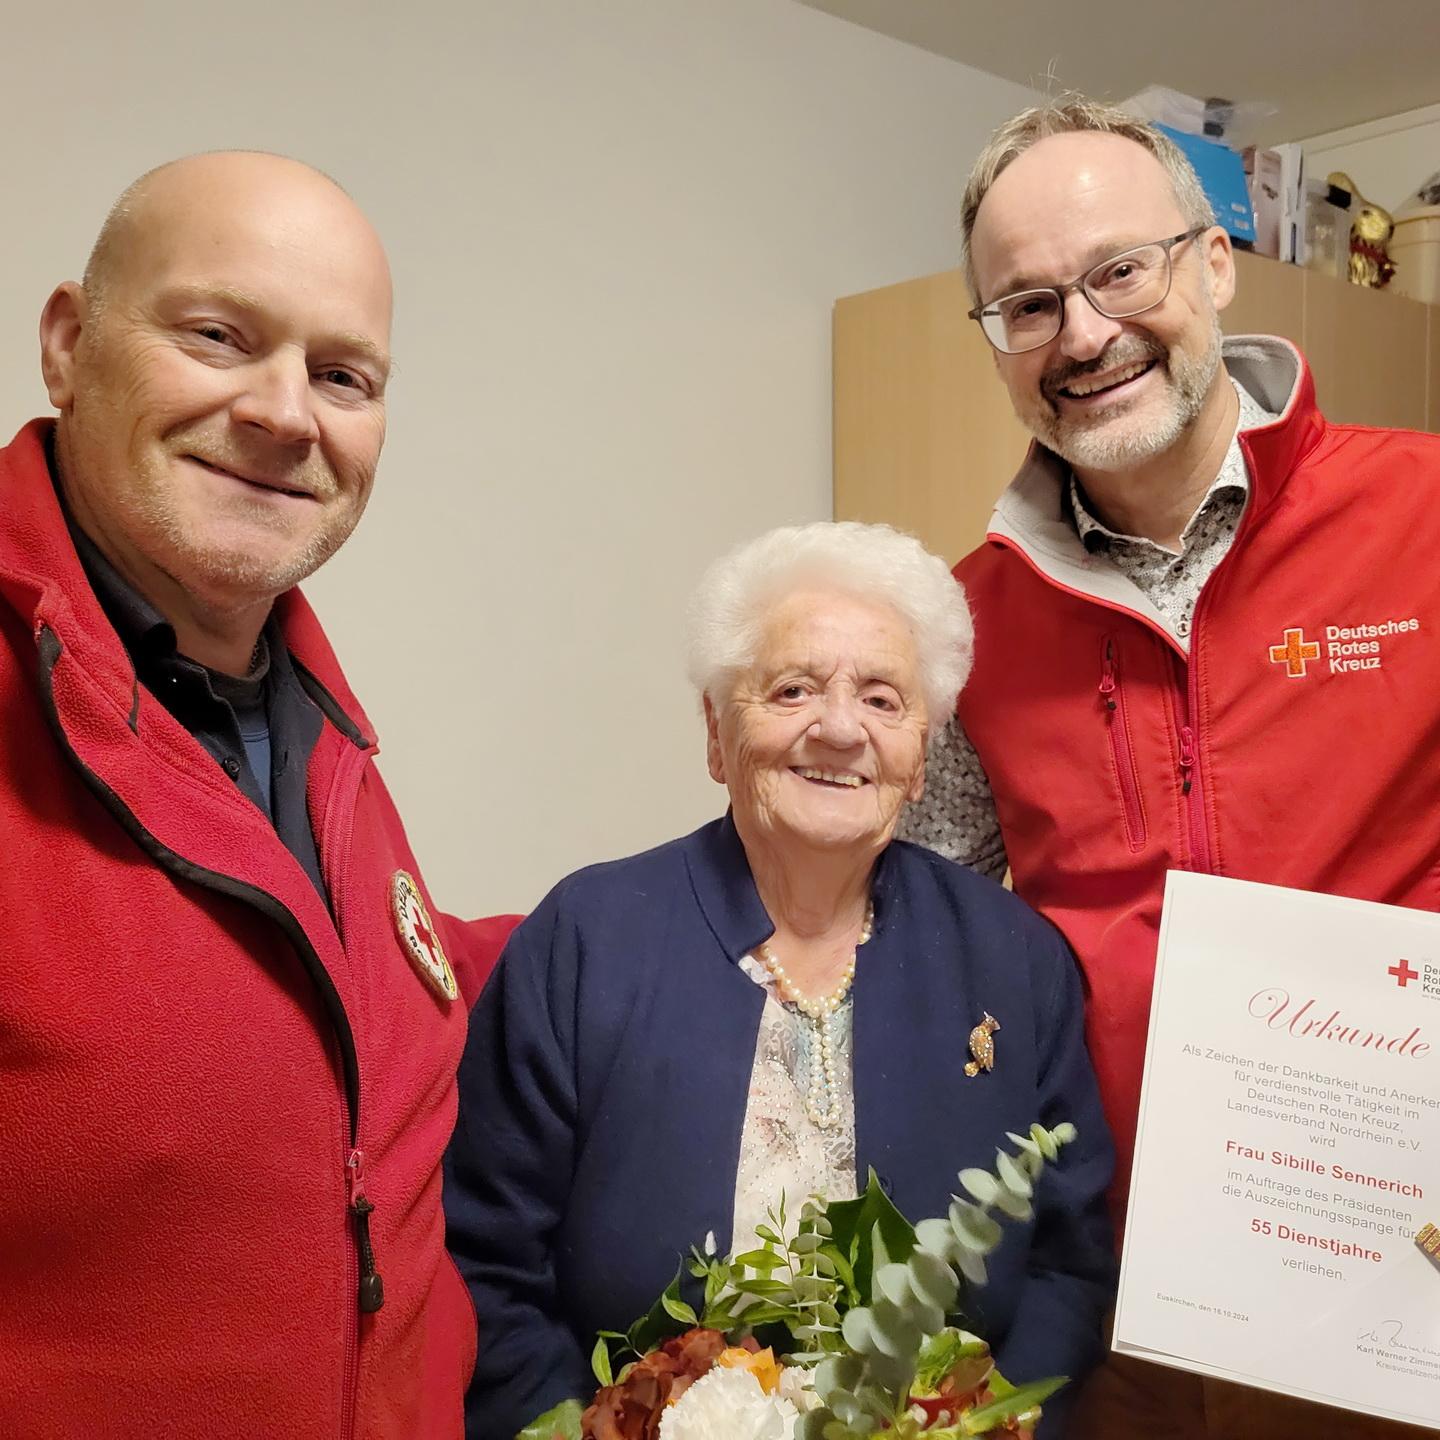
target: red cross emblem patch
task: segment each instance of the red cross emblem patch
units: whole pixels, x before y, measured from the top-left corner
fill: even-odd
[[[447,1002],[454,1001],[459,993],[456,979],[416,882],[407,872],[398,871],[391,877],[390,888],[391,911],[399,939],[417,973],[435,993]]]

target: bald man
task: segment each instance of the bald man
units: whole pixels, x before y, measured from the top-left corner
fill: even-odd
[[[30,423],[0,455],[0,907],[5,926],[0,1002],[0,1430],[8,1440],[175,1436],[257,1438],[458,1437],[476,1340],[472,1308],[443,1248],[440,1159],[452,1126],[466,1011],[504,927],[461,927],[436,912],[374,763],[377,739],[297,585],[345,542],[368,503],[384,436],[392,283],[380,239],[343,190],[307,166],[273,156],[229,152],[183,159],[144,176],[116,203],[81,282],[61,284],[43,307],[42,374],[58,419]]]

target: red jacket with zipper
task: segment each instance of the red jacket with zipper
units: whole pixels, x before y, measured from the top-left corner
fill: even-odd
[[[1088,1039],[1119,1154],[1116,1206],[1122,1216],[1135,1130],[1165,872],[1185,869],[1426,909],[1440,902],[1440,437],[1328,424],[1315,407],[1312,379],[1297,351],[1283,341],[1256,337],[1225,344],[1229,371],[1281,419],[1240,435],[1253,486],[1233,546],[1202,589],[1187,637],[1178,636],[1131,582],[1083,547],[1068,513],[1064,466],[1037,446],[999,503],[985,544],[956,566],[976,613],[976,664],[957,711],[989,777],[1017,892],[1048,916],[1071,941],[1088,984]]]
[[[304,599],[291,591],[276,609],[303,682],[327,718],[308,768],[309,807],[333,915],[265,818],[136,677],[122,643],[103,615],[74,553],[45,462],[46,422],[34,422],[0,453],[0,877],[0,1291],[0,1432],[10,1440],[177,1436],[321,1440],[454,1440],[475,1347],[474,1311],[444,1248],[440,1161],[456,1113],[454,1076],[472,1000],[506,923],[440,924],[463,994],[448,1005],[412,969],[390,916],[390,876],[419,870],[374,764],[374,735]],[[374,1206],[368,1231],[385,1298],[378,1312],[359,1313],[360,1233],[353,1202],[362,1195]]]

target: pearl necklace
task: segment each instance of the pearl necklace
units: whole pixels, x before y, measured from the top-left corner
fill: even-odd
[[[809,996],[800,991],[770,948],[768,940],[759,946],[759,958],[774,981],[779,998],[799,1011],[810,1021],[814,1031],[809,1083],[805,1101],[806,1114],[819,1128],[830,1129],[840,1120],[841,1106],[835,1072],[835,1015],[855,979],[857,947],[868,942],[873,931],[873,905],[868,902],[858,942],[835,989],[825,996]]]

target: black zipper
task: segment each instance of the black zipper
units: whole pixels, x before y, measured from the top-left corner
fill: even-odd
[[[189,861],[158,840],[109,786],[75,751],[60,719],[53,694],[53,671],[63,650],[62,642],[48,624],[41,623],[38,634],[40,692],[46,718],[61,748],[92,793],[139,846],[163,869],[185,880],[247,904],[278,925],[295,950],[318,992],[337,1041],[348,1113],[351,1150],[358,1145],[360,1102],[358,1058],[352,1029],[336,987],[305,932],[291,912],[268,892]],[[369,1232],[369,1216],[375,1206],[362,1195],[349,1205],[361,1259],[359,1308],[367,1310],[367,1277],[376,1302],[368,1308],[377,1310],[384,1291],[374,1261]]]

